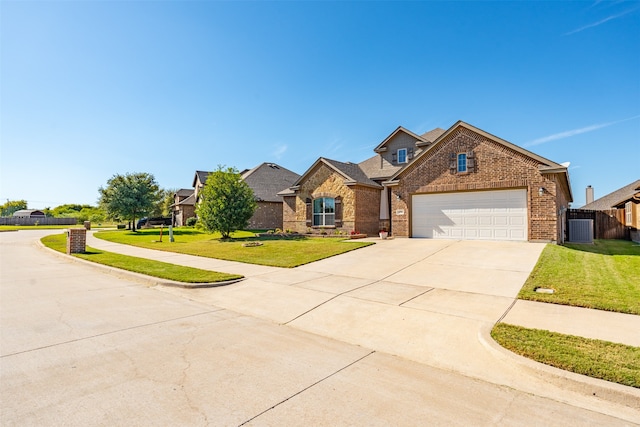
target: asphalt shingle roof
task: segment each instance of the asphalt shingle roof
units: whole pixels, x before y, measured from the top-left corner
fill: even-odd
[[[299,179],[300,175],[274,163],[262,163],[254,168],[243,173],[242,178],[249,186],[253,190],[254,194],[259,200],[269,202],[282,202],[282,197],[276,194],[290,187]]]
[[[329,164],[342,173],[349,181],[353,181],[354,183],[363,184],[371,186],[381,187],[379,184],[369,178],[366,173],[362,170],[358,164],[350,163],[345,163],[329,159],[322,158],[325,162]]]
[[[640,180],[637,180],[615,191],[595,200],[591,203],[584,205],[579,209],[592,210],[607,210],[611,209],[617,204],[630,198],[640,190]]]

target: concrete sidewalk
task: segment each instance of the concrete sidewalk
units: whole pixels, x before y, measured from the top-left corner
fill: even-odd
[[[293,269],[254,266],[113,244],[88,235],[88,245],[110,251],[248,276],[247,280],[228,286],[212,289],[158,288],[164,291],[193,301],[293,327],[297,329],[492,383],[629,420],[640,418],[640,390],[586,377],[543,365],[516,355],[497,345],[489,335],[493,325],[505,315],[505,321],[531,327],[534,320],[547,314],[535,310],[536,305],[514,303],[517,294],[538,259],[545,244],[510,242],[443,241],[420,239],[374,240],[378,244]],[[620,321],[608,328],[608,315],[595,310],[577,309],[570,312],[558,310],[546,329],[556,330],[574,323],[574,334],[587,333],[579,330],[580,322],[567,317],[582,313],[578,318],[583,320],[597,314],[604,339],[623,343],[631,333],[619,334]]]

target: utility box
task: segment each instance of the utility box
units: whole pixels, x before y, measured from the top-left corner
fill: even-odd
[[[569,237],[568,241],[574,243],[593,243],[594,235],[593,219],[571,219],[568,221],[569,225]]]
[[[68,230],[67,241],[67,254],[82,253],[86,252],[86,228],[74,228]]]

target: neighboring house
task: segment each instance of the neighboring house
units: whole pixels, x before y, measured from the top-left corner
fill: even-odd
[[[621,223],[630,229],[631,240],[640,241],[640,179],[629,184],[592,202],[585,205],[579,209],[587,210],[606,211],[613,209],[617,209],[619,213],[616,216]]]
[[[376,155],[358,164],[341,162],[320,158],[287,190],[280,193],[284,198],[284,227],[303,232],[312,229],[337,229],[375,235],[381,229],[388,229],[394,236],[457,239],[562,241],[564,213],[572,200],[567,166],[556,163],[483,131],[460,120],[447,130],[435,129],[420,136],[402,127],[398,127],[374,149]]]
[[[13,213],[12,217],[31,218],[36,218],[43,217],[43,218],[46,216],[43,211],[32,209],[23,209],[17,211]]]
[[[252,190],[256,199],[257,205],[256,211],[249,221],[249,229],[268,229],[283,228],[283,210],[282,205],[283,201],[282,197],[278,195],[279,192],[291,186],[299,177],[299,175],[281,166],[274,163],[263,163],[253,168],[245,170],[241,172],[241,177],[248,185]],[[199,201],[198,194],[206,183],[208,175],[212,172],[196,171],[193,182],[194,190],[193,200],[196,205]]]
[[[257,204],[256,211],[249,221],[249,229],[268,229],[283,228],[283,210],[282,206],[283,202],[282,196],[277,195],[279,192],[291,186],[301,176],[274,163],[263,163],[250,170],[241,171],[242,178],[253,191]]]
[[[174,218],[174,226],[185,226],[188,218],[195,217],[195,191],[192,189],[179,189],[174,195],[174,204],[172,205]]]

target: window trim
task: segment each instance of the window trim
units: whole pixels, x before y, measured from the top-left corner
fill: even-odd
[[[336,220],[336,199],[332,197],[319,197],[312,200],[312,226],[315,227],[334,228]],[[321,200],[322,212],[316,212],[316,202]],[[327,213],[326,205],[327,207],[326,199],[331,201],[332,211]],[[316,223],[316,219],[319,219],[318,223]]]
[[[458,153],[456,157],[456,169],[457,173],[468,173],[469,170],[468,165],[468,154],[466,153]],[[463,164],[465,169],[461,169],[461,159],[465,160],[464,161]]]
[[[408,152],[407,148],[402,148],[397,150],[397,163],[400,164],[404,164],[408,163]],[[400,153],[403,152],[404,154],[404,161],[400,161],[401,157]]]

